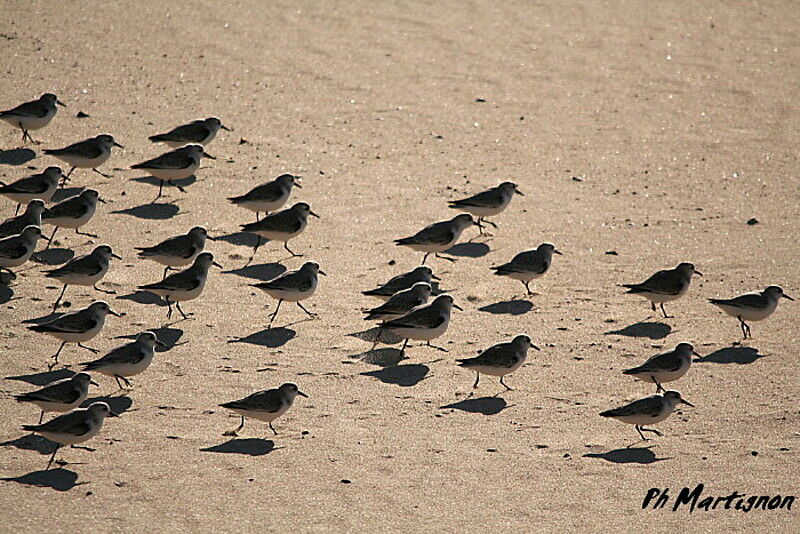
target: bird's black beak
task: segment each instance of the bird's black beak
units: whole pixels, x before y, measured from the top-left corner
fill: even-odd
[[[554,253],[560,255],[564,255],[561,252],[555,249],[553,251]]]
[[[120,414],[116,413],[117,412],[110,411],[109,414],[112,417],[120,417]]]
[[[219,239],[211,236],[212,235],[206,234],[206,239],[210,240],[211,241],[215,241]]]
[[[521,196],[525,196],[520,190],[516,189],[515,188],[514,193]]]
[[[787,299],[791,301],[794,301],[795,299],[785,294],[783,294],[782,297]]]
[[[64,103],[57,99],[56,100],[56,104],[66,108],[67,107]]]
[[[121,260],[123,258],[118,255],[114,253],[111,253],[111,257],[117,259]]]
[[[309,398],[308,395],[298,390],[297,394],[303,397],[308,398]]]
[[[202,151],[202,154],[203,156],[213,160],[217,159],[213,156],[204,151]]]
[[[302,189],[302,187],[299,182],[295,181],[293,181],[293,186],[296,187],[300,189]]]
[[[122,145],[116,142],[113,142],[113,146],[115,146],[123,149],[126,148]]]
[[[324,276],[327,276],[327,274],[323,271],[320,269],[318,270],[318,274],[320,274]]]
[[[680,403],[686,404],[687,405],[691,407],[696,407],[693,404],[688,401],[684,400],[685,399],[680,399]]]
[[[220,264],[215,261],[214,262],[213,260],[212,265],[217,267],[219,268],[223,268]]]
[[[704,275],[699,271],[695,270],[694,273],[695,275],[703,277],[702,276]]]
[[[456,310],[457,309],[461,311],[464,311],[463,308],[462,308],[458,305],[454,303],[453,306]]]
[[[220,128],[226,131],[231,131],[233,130],[229,128],[224,125],[220,124]]]
[[[100,385],[93,380],[91,380],[88,382],[92,385],[100,387],[98,386]]]
[[[431,279],[437,281],[441,281],[441,278],[433,274],[431,274]]]
[[[107,203],[104,199],[98,197],[97,201],[104,204],[108,204]]]
[[[310,210],[309,209],[309,213],[312,217],[313,216],[317,218],[320,218],[320,216],[314,212]]]
[[[698,352],[693,350],[692,354],[698,357],[702,357],[703,356],[698,353]]]
[[[117,317],[123,317],[123,315],[114,311],[110,309],[109,309],[108,313]]]
[[[163,348],[167,348],[168,346],[168,345],[164,343],[157,339],[156,338],[155,345]]]
[[[538,351],[541,351],[541,349],[537,346],[532,343],[530,343],[530,347]]]

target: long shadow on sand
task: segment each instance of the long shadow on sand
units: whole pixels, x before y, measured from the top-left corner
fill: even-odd
[[[193,175],[186,178],[178,180],[173,180],[169,182],[164,182],[164,187],[165,193],[168,188],[172,187],[177,189],[181,188],[185,188],[196,183],[197,179],[195,175]],[[151,185],[156,187],[160,187],[162,183],[160,179],[150,176],[143,176],[141,177],[131,178],[130,181]]]
[[[742,365],[752,363],[766,356],[758,353],[758,349],[751,347],[727,347],[716,351],[700,358],[695,359],[694,362],[699,363],[710,363],[727,364],[732,363]]]
[[[235,438],[221,444],[205,448],[201,448],[200,451],[207,452],[238,454],[253,456],[264,456],[277,449],[273,441],[260,438]]]
[[[33,150],[26,148],[15,148],[17,149],[0,150],[0,165],[10,165],[17,166],[22,165],[34,159],[37,156]]]
[[[239,246],[246,246],[252,248],[256,245],[258,237],[256,234],[244,232],[237,232],[217,237],[214,239]],[[267,241],[267,240],[263,239],[261,241],[262,248]]]
[[[61,468],[47,470],[35,471],[19,477],[9,477],[0,479],[1,481],[14,482],[31,486],[50,488],[59,491],[68,491],[78,485],[84,484],[87,482],[77,482],[78,474],[72,471]]]
[[[141,219],[158,220],[167,220],[177,215],[180,209],[177,205],[170,203],[149,203],[129,208],[112,211],[109,213],[127,215]]]
[[[458,244],[443,252],[443,254],[460,257],[480,258],[486,255],[490,252],[490,248],[486,243],[466,242]]]
[[[162,306],[163,307],[167,306],[167,302],[159,296],[148,291],[142,290],[138,290],[134,292],[126,295],[117,296],[116,299],[129,300],[141,304]]]
[[[512,300],[499,302],[484,306],[478,309],[481,311],[496,314],[521,315],[526,313],[533,308],[533,304],[527,300],[516,299]]]
[[[636,448],[626,448],[618,449],[602,453],[589,453],[584,455],[585,458],[597,458],[605,460],[609,462],[620,464],[632,463],[645,464],[649,464],[670,459],[669,457],[663,458],[657,458],[655,453],[648,447],[640,447]]]
[[[65,248],[49,248],[51,249],[41,250],[35,253],[31,257],[32,260],[38,263],[48,265],[50,266],[63,264],[71,260],[75,254],[72,250]]]
[[[16,380],[39,386],[43,386],[57,380],[69,378],[75,374],[73,371],[66,369],[60,369],[51,371],[25,375],[11,376],[3,377],[7,380]]]
[[[52,455],[56,448],[56,443],[34,434],[28,434],[18,438],[0,443],[0,446],[5,447],[13,447],[22,450],[36,451],[43,455]]]
[[[243,277],[261,281],[268,281],[273,279],[287,271],[286,267],[278,263],[264,263],[266,264],[251,265],[237,269],[223,271],[223,274],[232,274]]]
[[[397,385],[403,387],[409,387],[417,384],[424,379],[430,370],[429,367],[423,364],[404,364],[384,368],[374,371],[359,373],[363,376],[368,376],[376,378],[384,383]]]
[[[496,396],[491,397],[485,397],[470,399],[466,399],[449,405],[441,406],[440,409],[454,409],[470,413],[478,413],[489,416],[498,414],[507,407],[507,402],[503,398]]]
[[[622,329],[614,331],[609,331],[604,334],[609,335],[618,335],[630,337],[639,337],[652,339],[656,340],[665,338],[671,331],[671,326],[667,324],[658,322],[640,322],[628,326]]]
[[[81,193],[85,188],[83,187],[63,187],[56,190],[52,198],[51,202],[55,203],[60,202],[67,199],[75,196]]]
[[[296,331],[289,328],[281,327],[269,328],[256,332],[244,337],[228,339],[227,343],[244,343],[273,348],[281,347],[296,336]]]
[[[100,396],[88,398],[81,406],[85,408],[95,402],[104,402],[109,405],[113,413],[119,416],[131,408],[133,402],[131,398],[124,395],[117,396]],[[110,382],[113,384],[116,386],[116,382]]]
[[[0,285],[0,304],[4,304],[8,302],[13,298],[14,292],[11,288],[6,286]]]
[[[367,330],[346,334],[350,337],[353,337],[364,341],[375,342],[376,337],[380,332],[380,337],[378,340],[380,343],[392,345],[402,342],[404,340],[387,329],[382,329],[378,327],[374,327]]]
[[[352,358],[357,359],[365,363],[382,367],[390,367],[398,365],[405,357],[403,353],[399,349],[387,347],[370,350],[357,354],[351,356]]]
[[[167,346],[163,347],[157,345],[155,349],[156,352],[167,352],[179,344],[178,342],[184,332],[182,329],[174,328],[167,326],[162,326],[162,327],[146,329],[154,333],[159,341]],[[126,339],[133,340],[139,335],[137,333],[127,335],[117,336],[114,339]]]

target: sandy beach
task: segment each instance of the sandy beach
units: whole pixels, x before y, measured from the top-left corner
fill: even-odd
[[[672,509],[681,490],[704,484],[703,497],[799,495],[800,432],[797,392],[800,297],[798,79],[800,11],[793,2],[499,2],[357,1],[89,2],[2,1],[0,110],[54,92],[67,106],[20,151],[20,131],[0,122],[0,180],[7,183],[61,162],[41,152],[108,132],[122,145],[101,168],[111,179],[79,168],[65,190],[93,187],[107,201],[84,229],[97,239],[59,231],[52,250],[21,268],[11,287],[0,287],[0,531],[142,532],[187,531],[414,532],[797,532],[799,502],[788,510]],[[106,400],[122,416],[108,419],[87,450],[63,448],[57,457],[69,463],[44,470],[54,445],[21,429],[37,420],[38,409],[14,402],[13,396],[70,374],[94,355],[70,344],[52,373],[46,366],[59,341],[26,329],[27,321],[48,316],[62,286],[41,273],[104,242],[120,255],[100,285],[115,295],[70,286],[65,297],[70,312],[102,297],[118,313],[88,345],[104,353],[149,328],[169,345],[123,395],[112,378],[96,374],[90,397]],[[400,361],[399,343],[371,352],[361,311],[380,302],[361,293],[420,263],[422,255],[392,242],[456,214],[446,203],[507,181],[514,181],[525,196],[516,196],[484,239],[471,227],[447,259],[427,259],[459,306],[436,350],[414,342]],[[136,257],[136,249],[185,232],[201,224],[218,240],[205,244],[217,260],[201,298],[182,304],[191,320],[166,319],[168,307],[136,286],[160,280],[163,267]],[[597,414],[656,391],[621,372],[682,342],[692,343],[700,356],[685,377],[668,385],[692,402],[655,427],[666,435],[642,443],[633,427]],[[254,214],[225,200],[286,172],[303,176],[289,203],[307,202],[319,216],[289,245],[304,257],[292,259],[277,241],[264,245],[246,268],[255,237],[238,231]],[[155,204],[158,182],[129,166],[169,150],[146,139],[193,119],[213,116],[229,127],[205,148],[212,156],[181,191],[170,186]],[[542,349],[506,380],[512,392],[485,376],[473,395],[474,374],[454,363],[522,332]],[[274,426],[250,419],[237,438],[222,435],[240,420],[218,404],[285,383],[294,382],[306,393]],[[285,302],[271,329],[266,328],[276,302],[250,286],[307,262],[316,261],[326,273],[315,295],[302,304],[320,317],[310,321],[298,307]],[[743,342],[738,322],[706,301],[760,290],[777,284],[799,302],[782,301],[771,318],[751,323],[753,339]],[[702,271],[684,297],[666,304],[668,319],[622,287],[688,261]],[[547,241],[563,252],[527,298],[521,283],[493,275],[489,268]],[[649,489],[668,489],[670,501],[661,509],[641,508]],[[14,202],[0,197],[0,220],[13,215]]]

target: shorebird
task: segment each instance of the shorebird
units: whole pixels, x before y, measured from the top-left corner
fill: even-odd
[[[410,271],[395,276],[385,283],[372,290],[362,291],[363,295],[375,297],[385,301],[398,292],[408,289],[418,282],[424,282],[431,284],[431,280],[441,281],[441,279],[433,274],[430,267],[423,265],[417,267]]]
[[[380,306],[371,309],[365,312],[367,315],[363,319],[372,321],[393,319],[401,317],[409,313],[414,309],[427,303],[432,291],[430,284],[426,282],[417,282],[410,288],[396,293]],[[374,341],[372,349],[374,349],[384,328],[380,327]]]
[[[180,302],[192,300],[200,296],[205,286],[209,270],[212,265],[221,268],[221,265],[214,261],[213,255],[207,251],[198,255],[192,265],[184,270],[166,277],[162,281],[137,287],[140,289],[154,293],[164,298],[168,305],[168,311],[167,320],[171,318],[173,301],[184,319],[188,319],[188,315],[184,313],[180,306]]]
[[[404,316],[384,322],[380,325],[382,329],[388,329],[404,339],[401,354],[405,354],[405,349],[410,339],[425,341],[427,346],[447,353],[445,348],[432,345],[430,342],[444,334],[448,328],[452,307],[462,311],[464,310],[455,304],[451,295],[439,295],[431,304],[416,309]]]
[[[177,187],[180,191],[185,193],[185,189],[178,185],[173,183],[174,180],[181,180],[190,177],[200,168],[201,158],[217,159],[205,152],[201,145],[192,144],[167,152],[156,158],[133,165],[131,168],[144,170],[154,177],[160,180],[159,192],[155,200],[159,199],[162,195],[164,183],[167,182]]]
[[[665,318],[669,318],[664,308],[664,303],[678,299],[688,290],[692,275],[703,276],[700,272],[696,270],[694,265],[690,263],[681,263],[675,269],[663,270],[657,272],[640,284],[623,284],[622,286],[630,289],[626,292],[639,295],[650,301],[652,310],[656,310],[655,304],[658,303]]]
[[[4,120],[11,125],[22,130],[22,143],[24,144],[26,138],[36,144],[29,132],[47,126],[57,113],[57,105],[66,107],[53,93],[45,93],[37,100],[26,102],[8,110],[0,111],[0,120]]]
[[[97,386],[88,373],[77,373],[66,379],[51,383],[37,390],[14,396],[19,403],[30,403],[39,407],[41,412],[38,424],[42,422],[45,412],[67,412],[79,407],[87,398],[90,384]]]
[[[315,293],[318,283],[318,274],[326,275],[315,262],[307,262],[298,270],[289,272],[269,281],[250,285],[253,287],[262,290],[271,297],[279,301],[270,319],[269,326],[270,328],[278,313],[280,306],[283,301],[295,302],[309,317],[316,317],[316,315],[306,309],[300,302],[310,297]]]
[[[47,465],[47,470],[51,466],[59,449],[66,445],[74,445],[87,441],[99,432],[106,416],[113,415],[108,404],[104,402],[96,402],[84,409],[79,408],[59,416],[45,423],[37,425],[23,425],[22,429],[37,433],[51,441],[55,442],[57,446]]]
[[[149,140],[155,143],[163,143],[172,148],[176,148],[188,144],[196,144],[205,145],[211,142],[215,137],[219,129],[231,131],[228,127],[224,126],[218,118],[214,117],[210,117],[206,119],[196,120],[189,123],[177,127],[164,134],[159,134],[149,137]]]
[[[247,263],[248,264],[252,261],[261,243],[261,238],[283,242],[285,249],[295,258],[303,255],[297,254],[288,248],[287,241],[302,233],[307,225],[309,215],[319,218],[317,214],[313,212],[308,203],[300,202],[287,209],[268,215],[257,222],[241,225],[241,231],[255,233],[258,239],[251,256]]]
[[[458,210],[464,211],[478,217],[477,224],[480,234],[483,235],[483,223],[489,224],[496,228],[496,224],[490,221],[485,220],[485,218],[497,215],[504,211],[511,201],[514,194],[525,196],[517,189],[517,185],[511,182],[504,182],[498,186],[469,197],[459,200],[449,202],[449,207]]]
[[[7,219],[0,224],[0,238],[18,234],[27,226],[34,226],[41,227],[41,216],[45,208],[45,202],[39,199],[33,199],[28,204],[25,210],[22,214]]]
[[[782,297],[793,301],[794,299],[783,292],[782,288],[777,286],[770,286],[759,293],[750,293],[730,299],[709,299],[710,302],[721,309],[727,314],[738,319],[745,339],[752,336],[749,325],[744,321],[757,321],[767,319],[776,309],[779,301]]]
[[[667,391],[662,395],[654,395],[643,398],[621,407],[599,413],[603,417],[614,418],[622,422],[634,425],[642,440],[648,441],[642,432],[651,432],[659,436],[664,436],[659,430],[644,428],[644,424],[656,424],[668,418],[678,404],[685,404],[694,408],[694,405],[682,398],[678,391]]]
[[[93,189],[86,189],[79,194],[45,209],[42,215],[42,223],[54,226],[53,232],[48,240],[47,249],[53,242],[54,236],[59,228],[65,228],[74,229],[76,234],[97,238],[95,234],[81,232],[79,228],[89,222],[96,212],[97,202],[106,203],[99,197],[99,193]]]
[[[187,266],[194,262],[197,255],[203,251],[206,239],[213,241],[215,239],[209,236],[207,231],[202,225],[193,228],[186,234],[173,237],[165,240],[153,246],[147,247],[134,247],[138,252],[139,258],[150,259],[166,267],[162,278],[165,278],[169,270]]]
[[[111,155],[112,147],[117,147],[124,148],[121,144],[117,143],[111,135],[103,134],[98,136],[81,141],[60,149],[43,150],[45,154],[53,156],[67,163],[72,167],[66,176],[69,177],[76,168],[86,168],[91,169],[96,173],[106,178],[112,177],[96,169],[108,160]]]
[[[394,243],[401,246],[406,246],[416,251],[425,252],[422,263],[424,264],[428,256],[432,253],[437,257],[453,262],[455,259],[439,256],[439,253],[448,250],[456,243],[465,229],[472,225],[478,224],[470,214],[464,213],[457,216],[452,219],[431,224],[412,236],[395,240]]]
[[[491,267],[491,269],[495,271],[495,275],[508,277],[522,282],[529,296],[534,294],[529,287],[529,283],[533,280],[544,275],[550,269],[553,254],[563,255],[551,243],[542,243],[535,249],[522,252],[518,254],[509,262],[499,266]]]
[[[687,343],[680,343],[673,351],[653,356],[641,365],[630,369],[624,370],[623,374],[633,376],[643,381],[655,384],[658,387],[656,393],[665,391],[661,384],[677,380],[687,373],[691,365],[691,355],[700,356],[691,344]]]
[[[513,389],[503,382],[504,376],[513,372],[523,365],[527,357],[529,348],[540,349],[532,343],[530,337],[526,335],[518,335],[510,342],[500,343],[488,348],[475,357],[464,359],[457,359],[458,365],[476,372],[476,379],[472,389],[478,388],[480,374],[483,374],[500,377],[500,383],[508,391]]]
[[[256,222],[259,222],[259,212],[263,212],[267,214],[281,208],[285,204],[289,197],[293,186],[302,189],[300,185],[296,180],[300,177],[289,174],[282,174],[274,180],[258,186],[252,189],[247,193],[241,196],[229,197],[228,200],[235,205],[240,206],[256,213]]]
[[[63,297],[68,286],[73,285],[92,287],[98,291],[109,294],[116,293],[113,291],[109,291],[98,288],[96,284],[104,277],[110,267],[110,258],[123,259],[114,253],[109,245],[99,245],[89,254],[77,257],[58,268],[46,271],[46,277],[55,279],[63,284],[62,291],[53,306],[53,311],[56,310]]]
[[[59,181],[63,179],[67,179],[60,168],[55,166],[51,166],[41,173],[29,176],[8,184],[4,184],[0,181],[0,193],[18,204],[14,215],[16,216],[22,203],[28,203],[35,199],[39,199],[49,203],[58,187]]]
[[[285,383],[278,388],[260,391],[252,394],[242,399],[221,404],[219,406],[233,411],[241,416],[241,423],[236,429],[223,433],[227,436],[235,436],[244,426],[246,417],[250,417],[261,421],[268,422],[270,428],[276,436],[277,432],[272,425],[273,421],[285,413],[292,405],[297,395],[308,398],[306,394],[300,391],[296,385],[291,383]]]
[[[20,234],[10,236],[0,240],[0,270],[4,269],[10,273],[15,279],[16,276],[11,269],[13,267],[19,267],[28,261],[34,252],[39,239],[42,235],[41,228],[32,225],[24,228]]]
[[[97,360],[81,363],[85,371],[95,371],[115,379],[120,390],[125,389],[120,381],[124,382],[130,388],[131,384],[128,378],[139,374],[146,370],[150,365],[153,359],[156,346],[167,347],[164,343],[158,340],[156,334],[150,331],[146,331],[139,334],[134,341],[116,348]]]

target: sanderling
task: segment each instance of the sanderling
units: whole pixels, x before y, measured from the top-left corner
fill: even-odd
[[[111,155],[111,151],[114,146],[124,148],[121,144],[117,143],[111,135],[104,134],[81,141],[60,149],[43,150],[45,154],[53,156],[73,166],[67,174],[68,178],[76,168],[88,168],[104,177],[108,178],[112,175],[105,174],[98,170],[97,168],[108,160]]]
[[[260,391],[252,394],[242,399],[218,405],[241,415],[241,423],[236,429],[223,433],[228,436],[235,436],[244,426],[246,416],[269,423],[269,427],[276,436],[277,432],[272,425],[273,421],[285,413],[292,405],[297,395],[309,398],[306,394],[300,391],[296,385],[291,383],[285,383],[278,388]]]
[[[167,319],[171,318],[173,301],[184,319],[189,318],[180,307],[180,302],[192,300],[200,296],[204,288],[207,279],[209,268],[213,265],[221,268],[221,265],[214,261],[213,255],[208,252],[202,252],[196,258],[191,266],[184,270],[166,277],[160,282],[139,286],[139,289],[151,292],[163,297],[168,305],[168,312]]]
[[[242,231],[256,234],[258,239],[248,263],[252,261],[257,250],[261,243],[261,238],[283,242],[285,249],[294,257],[303,256],[293,252],[288,246],[287,241],[302,233],[307,225],[309,215],[319,218],[317,214],[313,212],[308,203],[300,202],[287,209],[267,215],[257,222],[241,225]]]
[[[41,173],[32,175],[21,179],[9,184],[3,184],[0,187],[0,193],[18,204],[14,215],[16,216],[22,203],[27,203],[35,199],[40,199],[46,202],[49,202],[58,188],[59,181],[66,178],[61,169],[55,166],[51,166]]]
[[[278,300],[277,306],[270,319],[269,326],[270,328],[278,312],[281,304],[284,300],[295,303],[311,318],[317,316],[303,307],[300,301],[309,298],[315,293],[318,283],[318,274],[326,275],[315,262],[306,262],[300,269],[286,273],[270,281],[250,285],[263,291],[271,297]]]
[[[643,428],[645,424],[655,424],[667,419],[678,404],[682,403],[694,407],[691,403],[681,398],[680,392],[674,391],[665,391],[663,396],[657,394],[640,399],[621,407],[601,412],[600,416],[614,418],[622,422],[634,425],[642,440],[648,441],[642,432],[652,432],[659,436],[664,436],[659,430]]]
[[[90,384],[97,385],[87,373],[78,373],[66,379],[51,383],[40,389],[27,393],[14,396],[19,403],[31,403],[39,407],[41,411],[38,423],[42,422],[45,412],[67,412],[79,407],[87,398]]]
[[[491,267],[497,276],[505,276],[522,282],[529,296],[533,294],[529,287],[530,281],[544,275],[551,266],[553,253],[560,255],[563,254],[555,249],[554,245],[547,243],[542,243],[535,249],[522,252],[518,254],[508,263],[495,267]]]
[[[23,133],[22,141],[23,145],[27,137],[32,143],[36,143],[30,135],[29,131],[40,129],[48,125],[56,114],[57,110],[57,105],[66,106],[57,99],[56,95],[49,93],[45,93],[37,100],[26,102],[11,109],[0,112],[0,120],[4,120],[13,126],[21,129]]]
[[[640,366],[622,371],[626,375],[631,375],[645,382],[653,383],[658,387],[656,392],[665,391],[661,384],[677,380],[687,373],[691,365],[691,355],[700,356],[691,344],[687,343],[680,343],[673,351],[653,356]]]
[[[467,213],[456,216],[452,219],[431,224],[412,236],[395,240],[395,244],[408,247],[416,251],[425,252],[422,263],[424,264],[428,256],[432,253],[437,257],[442,257],[437,254],[446,251],[456,243],[465,229],[478,223]],[[449,261],[456,261],[452,259],[443,257]]]
[[[52,244],[54,236],[59,228],[67,228],[74,229],[76,234],[95,238],[98,236],[88,233],[82,232],[78,229],[88,222],[95,214],[98,202],[105,203],[105,201],[99,197],[99,193],[93,189],[86,189],[79,194],[67,199],[46,209],[42,215],[42,223],[54,226],[53,232],[48,240],[47,248]]]
[[[431,284],[431,280],[441,281],[441,279],[433,274],[430,267],[423,265],[417,267],[410,271],[395,276],[385,283],[372,290],[362,291],[364,295],[376,297],[382,300],[388,300],[391,296],[400,291],[408,289],[418,282],[425,282]]]
[[[229,197],[228,200],[234,204],[255,212],[257,223],[259,219],[259,212],[264,212],[267,214],[280,208],[285,204],[291,194],[292,186],[303,189],[297,181],[299,177],[289,174],[283,174],[274,180],[258,186],[252,189],[247,193],[241,196]]]
[[[371,309],[365,312],[367,315],[363,319],[372,321],[379,320],[384,320],[402,317],[414,309],[427,303],[432,291],[431,285],[427,282],[417,282],[411,288],[398,292],[393,295],[382,305]],[[378,342],[383,329],[379,328],[373,344],[373,350]]]
[[[32,225],[23,229],[21,233],[0,239],[0,269],[5,269],[13,274],[12,267],[19,267],[29,260],[35,250],[38,240],[42,235],[41,228]]]
[[[205,152],[201,145],[193,144],[173,150],[153,159],[131,166],[132,169],[142,169],[161,181],[156,201],[162,194],[164,183],[189,178],[199,169],[202,157],[217,159]],[[176,185],[180,191],[185,192],[183,188]]]
[[[104,402],[96,402],[84,409],[78,408],[68,413],[58,416],[47,422],[37,425],[23,425],[22,429],[37,433],[58,445],[50,459],[46,469],[50,468],[60,447],[66,445],[73,445],[87,441],[99,432],[106,416],[113,415],[108,404]]]
[[[0,224],[0,238],[18,234],[27,226],[41,226],[41,216],[45,208],[45,202],[39,199],[33,199],[28,204],[25,210],[22,214],[7,219]]]
[[[652,311],[656,310],[655,304],[658,303],[665,318],[669,317],[664,308],[663,303],[678,299],[688,290],[692,275],[703,276],[700,272],[696,270],[694,265],[690,263],[681,263],[675,269],[663,270],[657,272],[640,284],[623,284],[622,287],[630,288],[628,292],[642,296],[651,302]]]
[[[155,346],[167,347],[164,343],[158,340],[156,334],[150,331],[146,331],[137,335],[136,340],[116,348],[97,360],[80,363],[85,371],[95,371],[115,379],[120,390],[124,389],[120,380],[130,387],[131,383],[127,378],[141,373],[147,369],[151,363],[155,353]]]
[[[510,342],[496,344],[483,351],[476,357],[464,359],[457,359],[458,365],[476,372],[476,379],[473,385],[473,389],[478,387],[480,374],[483,374],[500,377],[500,383],[507,391],[513,389],[503,382],[504,376],[515,371],[524,364],[529,348],[540,349],[532,343],[530,337],[526,335],[518,335]]]
[[[198,226],[193,228],[186,234],[173,237],[165,240],[151,247],[135,247],[140,258],[149,259],[165,266],[163,277],[166,277],[168,271],[175,268],[184,267],[194,262],[197,255],[203,251],[206,239],[215,240],[208,235],[206,228]]]
[[[770,286],[759,293],[749,293],[730,299],[709,299],[710,302],[721,309],[727,314],[738,319],[745,339],[752,336],[749,327],[745,321],[758,321],[768,318],[776,309],[780,298],[795,300],[784,293],[781,287],[775,286]]]
[[[484,218],[497,215],[504,211],[511,201],[514,194],[522,195],[524,194],[517,189],[517,185],[511,182],[505,182],[500,185],[464,199],[449,202],[449,207],[470,213],[478,218],[477,223],[480,233],[483,234],[483,223],[489,224],[496,228],[496,224],[490,221],[486,221]]]
[[[77,285],[91,287],[98,291],[111,294],[115,292],[99,289],[96,284],[106,275],[110,265],[110,258],[123,259],[114,253],[109,245],[99,245],[89,254],[77,257],[58,268],[46,271],[46,277],[55,279],[63,284],[62,291],[53,306],[53,311],[56,310],[69,285]]]
[[[451,310],[454,306],[457,310],[464,310],[454,303],[453,297],[449,295],[440,295],[430,304],[412,311],[404,316],[384,322],[380,326],[384,329],[388,329],[405,339],[400,353],[405,354],[405,349],[410,339],[425,341],[427,346],[446,352],[446,349],[432,345],[430,341],[437,338],[446,332],[450,320]]]
[[[172,148],[176,148],[188,144],[196,144],[205,145],[212,141],[220,128],[227,131],[231,131],[229,127],[223,126],[219,118],[211,117],[206,119],[196,120],[189,123],[177,127],[166,133],[156,135],[149,137],[149,140],[155,143],[161,142]]]
[[[80,347],[97,354],[98,350],[85,346],[83,342],[91,340],[103,329],[106,317],[109,313],[118,317],[123,316],[112,310],[105,301],[96,301],[87,307],[77,311],[64,314],[57,318],[47,322],[27,327],[30,330],[51,335],[62,342],[57,351],[52,357],[54,361],[48,366],[52,369],[58,362],[59,354],[67,343],[75,343]]]

